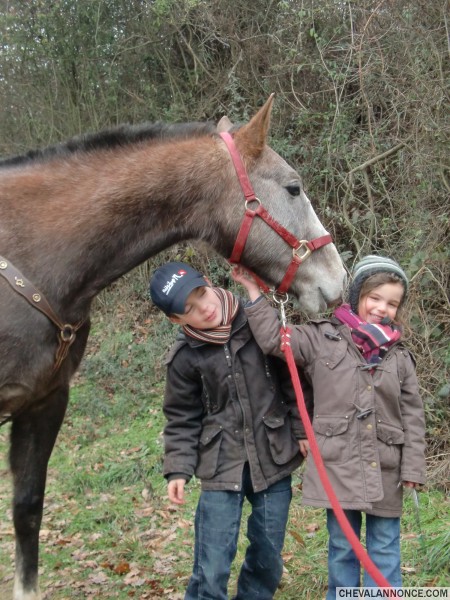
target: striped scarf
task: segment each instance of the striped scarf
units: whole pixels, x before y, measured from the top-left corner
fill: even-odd
[[[349,304],[343,304],[334,311],[335,317],[341,322],[346,324],[350,327],[353,340],[367,362],[371,364],[379,364],[389,348],[389,346],[401,338],[401,332],[398,327],[379,324],[370,324],[360,319],[357,314],[353,312]]]
[[[182,328],[185,333],[192,338],[209,343],[216,344],[226,344],[230,338],[231,334],[232,323],[239,309],[239,300],[230,292],[221,288],[212,288],[220,299],[222,307],[222,320],[220,325],[213,329],[201,330],[185,325]]]

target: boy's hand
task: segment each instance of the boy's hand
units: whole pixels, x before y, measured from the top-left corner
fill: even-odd
[[[169,499],[172,503],[181,505],[185,503],[184,496],[184,489],[186,482],[184,479],[174,479],[169,482],[167,487]]]
[[[243,286],[248,292],[249,298],[252,302],[259,298],[261,294],[260,289],[251,275],[245,268],[240,265],[235,265],[231,272],[232,279]]]

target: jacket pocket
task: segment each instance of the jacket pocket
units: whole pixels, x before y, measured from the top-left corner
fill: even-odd
[[[341,339],[338,341],[334,341],[324,346],[324,355],[319,359],[327,368],[332,370],[339,366],[342,361],[346,358],[348,349],[348,344],[345,339]],[[324,332],[325,337],[327,333],[333,335],[340,335],[336,331]]]
[[[275,463],[280,465],[285,464],[292,460],[299,452],[299,445],[292,432],[291,422],[289,417],[280,413],[269,415],[264,416],[265,429],[269,444],[270,451],[272,458]]]
[[[377,422],[377,429],[378,447],[381,469],[390,470],[400,468],[402,448],[405,440],[404,431],[400,428],[385,422]]]
[[[351,445],[349,442],[348,430],[349,426],[349,419],[345,417],[323,416],[316,416],[313,421],[313,427],[316,435],[319,448],[323,461],[330,464],[338,464],[346,462],[349,458]]]
[[[197,466],[195,470],[195,475],[200,479],[212,479],[217,471],[219,454],[222,440],[222,427],[218,425],[213,426],[207,427],[203,430],[199,441]]]

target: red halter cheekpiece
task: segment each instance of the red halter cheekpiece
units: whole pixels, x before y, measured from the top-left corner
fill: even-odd
[[[312,252],[332,242],[332,237],[328,234],[317,238],[311,241],[299,240],[269,214],[255,194],[246,172],[245,167],[231,135],[227,132],[223,132],[219,134],[229,150],[245,199],[245,213],[229,261],[233,264],[239,264],[254,218],[258,216],[278,234],[292,249],[292,259],[280,284],[276,291],[277,294],[285,294],[289,288],[296,274],[298,268]],[[269,291],[268,286],[260,279],[252,273],[258,284],[265,292]],[[253,211],[249,205],[254,202],[258,205]]]

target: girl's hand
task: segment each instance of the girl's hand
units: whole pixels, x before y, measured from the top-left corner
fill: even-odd
[[[249,272],[245,268],[240,265],[235,265],[231,272],[232,279],[243,286],[247,291],[249,298],[252,302],[256,300],[261,295],[259,287]]]
[[[419,484],[415,483],[416,482],[402,481],[402,485],[405,487],[409,488],[414,489],[419,487]]]
[[[304,440],[299,440],[299,444],[300,452],[303,456],[305,458],[307,457],[309,450],[310,447],[307,439],[302,439]]]

